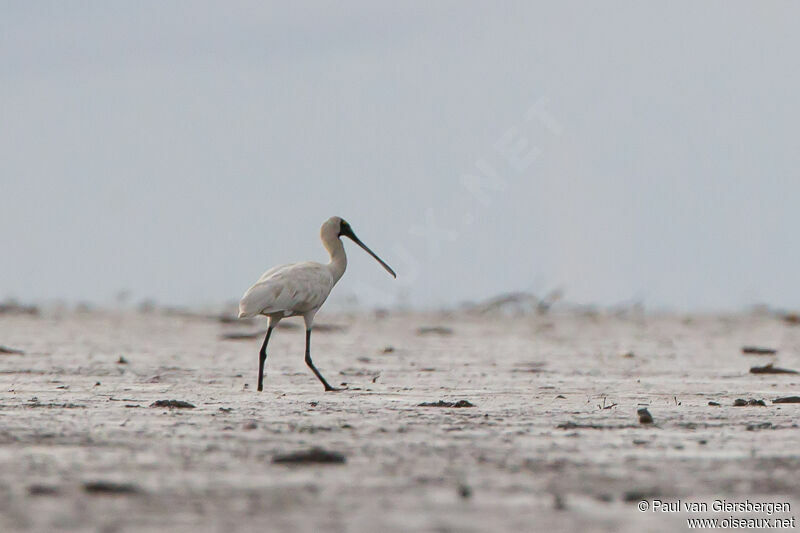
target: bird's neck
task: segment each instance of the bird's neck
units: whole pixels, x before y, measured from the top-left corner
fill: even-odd
[[[331,272],[335,284],[341,278],[345,271],[347,264],[347,260],[343,244],[338,237],[328,241],[324,241],[324,245],[330,256],[330,261],[327,265]]]

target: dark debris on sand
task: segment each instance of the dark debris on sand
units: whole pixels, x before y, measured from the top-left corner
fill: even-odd
[[[600,424],[576,422],[569,421],[564,423],[558,424],[555,428],[564,430],[577,429],[608,430],[631,429],[639,427],[631,424],[610,424],[606,425]]]
[[[24,355],[25,352],[21,350],[10,348],[6,346],[0,345],[0,354],[19,355]]]
[[[294,452],[286,454],[278,454],[273,457],[272,462],[278,464],[342,464],[346,462],[346,457],[341,453],[333,451],[329,451],[318,447],[314,447],[308,450]]]
[[[175,408],[195,408],[195,405],[185,401],[179,400],[157,400],[150,405],[150,407]]]
[[[743,346],[741,350],[743,354],[758,355],[773,355],[777,353],[776,349],[762,347],[756,346]]]
[[[34,316],[40,316],[40,311],[38,307],[31,305],[24,305],[12,300],[6,300],[0,304],[0,314],[18,314]]]
[[[229,332],[221,334],[220,337],[221,340],[248,340],[256,338],[263,337],[267,332],[255,331],[253,332]]]
[[[750,373],[757,374],[798,374],[798,371],[776,367],[774,367],[772,363],[762,366],[755,366],[750,368]]]
[[[83,484],[84,491],[90,494],[101,495],[116,495],[137,494],[142,491],[135,485],[128,483],[121,483],[99,480],[101,481],[90,481]]]
[[[762,400],[752,399],[747,400],[743,399],[736,399],[733,405],[737,407],[750,406],[766,406],[766,403]]]
[[[557,429],[596,429],[600,430],[605,429],[608,427],[598,424],[591,424],[571,422],[566,422],[556,425]]]
[[[789,397],[784,397],[778,398],[774,400],[773,401],[774,404],[795,403],[800,403],[800,396],[787,396]]]
[[[466,408],[475,407],[475,405],[470,402],[466,400],[459,400],[455,402],[449,402],[442,400],[436,402],[424,402],[417,405],[423,407],[430,407],[453,408]]]
[[[647,408],[639,408],[637,412],[639,419],[640,424],[653,424],[654,420],[651,414]]]
[[[66,409],[81,408],[85,408],[86,406],[81,404],[67,403],[57,403],[53,402],[47,403],[43,403],[38,400],[38,398],[32,398],[29,402],[25,404],[25,407],[34,408],[57,408]]]
[[[787,313],[782,316],[783,320],[788,324],[795,325],[799,325],[800,323],[800,314],[796,313]]]
[[[59,487],[48,485],[35,484],[28,487],[28,494],[32,496],[54,496],[60,493]]]
[[[433,335],[448,336],[453,334],[453,330],[451,328],[438,326],[426,326],[417,328],[417,335]]]
[[[646,488],[642,489],[635,489],[627,491],[624,493],[622,498],[625,503],[638,502],[644,500],[649,500],[660,496],[661,491],[656,488]]]
[[[314,324],[313,328],[314,332],[319,333],[328,333],[345,332],[349,329],[348,326],[340,324],[322,323]]]

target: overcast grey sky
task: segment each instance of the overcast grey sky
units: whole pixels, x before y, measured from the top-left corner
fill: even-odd
[[[334,294],[357,294],[362,302],[446,305],[512,290],[544,291],[560,285],[571,302],[607,304],[640,299],[649,307],[692,309],[738,308],[758,301],[785,307],[800,307],[800,136],[800,69],[798,64],[800,5],[792,2],[299,2],[191,2],[0,2],[0,295],[27,300],[110,301],[119,289],[166,304],[194,304],[236,300],[270,265],[301,260],[328,260],[318,238],[319,225],[334,213],[347,219],[361,238],[399,271],[397,282],[357,248],[347,244],[351,266]]]

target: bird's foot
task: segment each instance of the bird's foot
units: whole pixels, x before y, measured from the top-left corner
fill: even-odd
[[[339,388],[332,387],[330,386],[326,386],[325,388],[325,392],[341,392],[347,390],[347,387]]]

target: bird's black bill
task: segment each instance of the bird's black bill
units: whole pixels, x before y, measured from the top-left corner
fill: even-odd
[[[349,238],[363,249],[369,254],[377,261],[383,266],[383,268],[395,278],[397,277],[395,273],[392,268],[381,259],[361,241],[354,233],[348,224],[347,226],[341,228],[340,234]]]

